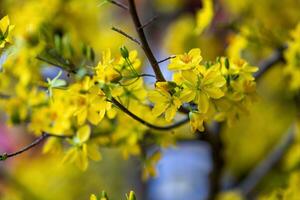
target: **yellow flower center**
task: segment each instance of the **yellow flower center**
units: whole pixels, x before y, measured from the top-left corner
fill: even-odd
[[[190,63],[192,60],[192,56],[187,54],[183,54],[185,55],[182,55],[180,59],[182,59],[180,60],[186,64]]]

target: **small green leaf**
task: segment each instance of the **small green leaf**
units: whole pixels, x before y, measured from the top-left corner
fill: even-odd
[[[102,191],[100,200],[109,200],[107,193],[104,191]]]
[[[134,192],[132,191],[131,190],[128,197],[127,195],[127,200],[136,200],[136,197]]]

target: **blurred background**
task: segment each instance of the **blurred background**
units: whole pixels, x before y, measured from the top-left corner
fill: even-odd
[[[177,145],[162,150],[162,158],[156,166],[158,175],[146,181],[142,181],[141,174],[142,164],[139,158],[132,157],[125,161],[118,149],[101,149],[103,156],[102,162],[92,162],[88,170],[84,173],[72,165],[62,164],[61,158],[42,153],[42,145],[14,158],[0,163],[0,200],[62,200],[88,199],[90,194],[106,190],[112,199],[125,199],[124,194],[133,189],[140,200],[192,200],[207,199],[209,188],[209,174],[212,169],[212,152],[208,144],[197,135],[191,133],[188,126],[179,129],[171,137],[178,140]],[[192,48],[201,48],[204,60],[213,60],[218,56],[235,56],[238,52],[253,65],[258,65],[280,47],[284,46],[289,39],[290,30],[294,29],[300,20],[300,0],[263,0],[259,1],[247,0],[214,0],[214,16],[210,26],[200,33],[195,33],[196,13],[203,8],[203,2],[199,0],[136,0],[139,13],[142,21],[146,22],[156,16],[156,19],[144,29],[154,52],[159,60],[175,54],[185,52]],[[97,55],[109,47],[114,52],[118,52],[121,45],[125,45],[130,49],[138,49],[146,72],[152,73],[142,51],[129,40],[111,30],[113,25],[136,37],[130,16],[126,12],[115,6],[100,0],[0,0],[0,18],[8,14],[15,27],[15,34],[24,39],[27,45],[33,44],[41,26],[45,24],[52,27],[55,33],[67,34],[75,44],[85,43],[93,47]],[[282,64],[278,64],[265,74],[258,82],[258,98],[248,114],[242,115],[231,127],[223,126],[221,137],[224,146],[221,153],[224,158],[224,177],[222,181],[224,188],[234,186],[236,182],[243,179],[258,163],[264,159],[281,139],[295,120],[297,112],[293,97],[286,89],[286,79],[283,75]],[[257,196],[266,197],[276,188],[288,185],[290,173],[299,173],[295,167],[300,159],[294,158],[294,162],[288,161],[274,167],[255,190]],[[8,123],[5,115],[1,115],[0,134],[0,152],[13,152],[33,141],[35,137],[25,133],[27,128],[22,126],[13,127]],[[300,157],[300,149],[293,146],[293,157]],[[167,78],[171,80],[171,74],[168,74],[166,66],[162,65],[162,69]],[[147,83],[152,84],[154,79],[148,79]],[[155,151],[156,146],[147,153]],[[3,54],[0,63],[5,59]],[[52,70],[44,72],[52,74]]]

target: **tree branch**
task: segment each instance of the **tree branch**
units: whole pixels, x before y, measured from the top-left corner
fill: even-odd
[[[126,37],[139,45],[141,45],[141,43],[136,39],[123,31],[122,30],[115,27],[112,27],[112,30]]]
[[[0,161],[3,161],[11,157],[13,157],[23,153],[27,151],[36,146],[44,140],[49,137],[55,137],[65,139],[65,138],[69,138],[72,136],[65,136],[52,134],[43,132],[42,135],[35,140],[30,144],[27,146],[26,146],[20,150],[17,151],[13,153],[8,154],[6,153],[2,153],[4,154],[0,155]]]
[[[135,120],[152,129],[163,131],[167,131],[178,127],[185,124],[186,124],[189,120],[188,116],[187,118],[183,120],[168,126],[157,126],[146,121],[142,119],[130,111],[124,106],[119,102],[116,99],[112,98],[111,102],[115,105],[121,110],[129,116]]]
[[[0,99],[9,99],[10,97],[11,96],[1,93],[0,94]]]
[[[280,47],[268,58],[267,59],[262,61],[259,65],[260,66],[261,66],[259,71],[255,74],[254,75],[254,76],[257,80],[261,78],[264,74],[276,64],[277,64],[284,61],[283,52],[286,48],[287,47]]]
[[[117,1],[113,0],[109,0],[107,1],[125,10],[129,10],[128,6],[125,5]]]
[[[139,28],[139,29],[143,29],[152,23],[157,19],[157,16],[152,17],[149,21],[148,21],[145,23],[140,27]]]
[[[279,162],[285,153],[288,148],[293,142],[295,138],[294,130],[293,126],[291,127],[290,127],[288,131],[282,138],[278,144],[267,157],[267,158],[259,163],[249,174],[236,188],[240,190],[243,195],[248,196],[262,179],[272,168],[275,164]]]
[[[158,63],[155,57],[154,56],[152,51],[149,45],[147,40],[143,29],[139,27],[142,27],[139,17],[137,13],[135,2],[134,0],[128,0],[129,4],[129,11],[130,13],[135,26],[135,28],[137,32],[141,42],[141,45],[152,67],[156,76],[157,81],[164,82],[165,80],[165,79],[161,71]]]

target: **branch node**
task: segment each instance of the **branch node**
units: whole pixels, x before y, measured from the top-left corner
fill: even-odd
[[[155,16],[153,17],[144,24],[141,26],[137,28],[139,29],[143,29],[148,26],[155,21],[155,20],[159,17]]]

